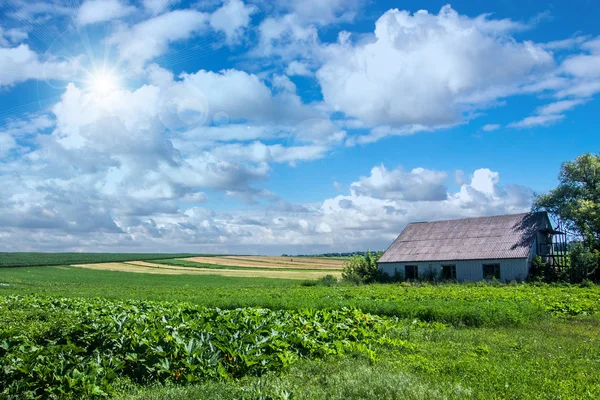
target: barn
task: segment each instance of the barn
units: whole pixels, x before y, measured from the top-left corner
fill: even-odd
[[[462,281],[476,281],[494,279],[502,281],[523,280],[527,277],[533,257],[540,254],[545,261],[556,262],[556,256],[554,250],[556,239],[565,235],[554,229],[547,213],[543,212],[528,213],[428,222],[410,223],[400,234],[378,261],[378,266],[383,273],[393,276],[400,274],[406,279],[417,279],[433,275],[442,279]]]

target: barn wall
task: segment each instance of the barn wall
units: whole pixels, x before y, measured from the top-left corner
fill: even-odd
[[[458,281],[478,281],[483,280],[483,264],[491,264],[496,263],[500,264],[500,281],[524,280],[527,276],[529,269],[529,263],[526,257],[521,259],[482,260],[420,262],[386,263],[379,263],[379,267],[381,271],[393,277],[396,269],[403,274],[405,265],[417,265],[421,277],[428,269],[432,269],[441,274],[441,266],[445,264],[452,264],[456,265],[456,273]]]

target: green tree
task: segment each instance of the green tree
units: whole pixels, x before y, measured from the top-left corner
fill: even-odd
[[[583,239],[585,247],[591,250],[600,250],[600,154],[594,155],[588,153],[578,157],[573,161],[563,162],[559,175],[559,186],[547,193],[535,196],[533,211],[546,211],[558,217],[566,230],[570,233],[579,236]]]

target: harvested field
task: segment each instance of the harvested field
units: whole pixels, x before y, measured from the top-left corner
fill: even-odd
[[[297,258],[291,257],[248,256],[221,256],[217,257],[197,257],[181,258],[183,260],[205,264],[209,264],[222,266],[249,267],[265,269],[273,268],[277,269],[288,268],[298,270],[318,270],[341,271],[343,268],[343,261],[339,260],[326,260],[314,258],[302,257]]]
[[[83,268],[98,270],[129,272],[152,274],[184,275],[215,275],[232,277],[289,279],[304,280],[319,279],[326,275],[340,276],[340,271],[300,271],[296,270],[284,271],[264,270],[258,269],[254,270],[248,269],[243,270],[227,269],[194,268],[151,263],[142,261],[131,261],[133,262],[115,263],[77,264],[72,266]]]

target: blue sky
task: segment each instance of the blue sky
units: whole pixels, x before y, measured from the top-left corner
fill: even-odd
[[[0,251],[176,251],[232,253],[313,253],[385,248],[408,222],[522,212],[529,210],[534,193],[546,191],[555,186],[561,162],[598,149],[597,120],[600,110],[596,97],[600,90],[600,11],[594,1],[454,1],[301,1],[65,0],[40,1],[8,0],[0,4],[0,237]]]

